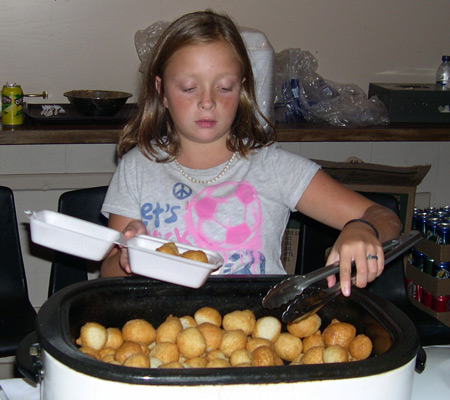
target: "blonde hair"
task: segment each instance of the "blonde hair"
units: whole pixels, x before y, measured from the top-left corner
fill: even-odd
[[[255,91],[254,78],[248,53],[239,31],[230,17],[208,10],[201,12],[195,12],[184,15],[170,24],[160,37],[151,52],[145,75],[145,79],[141,92],[136,112],[121,133],[117,148],[120,157],[137,145],[142,152],[148,159],[154,159],[158,162],[166,162],[176,158],[180,151],[180,143],[168,110],[164,106],[164,83],[158,93],[155,83],[157,77],[162,77],[172,55],[181,48],[188,45],[205,44],[220,41],[224,41],[230,45],[241,68],[241,74],[245,79],[242,86],[237,113],[231,128],[231,134],[227,141],[227,148],[244,156],[254,149],[262,147],[273,143],[276,138],[275,131],[272,124],[263,115],[257,105]],[[260,115],[266,122],[269,128],[265,130],[259,121],[256,115]],[[169,155],[164,158],[157,158],[157,147]]]

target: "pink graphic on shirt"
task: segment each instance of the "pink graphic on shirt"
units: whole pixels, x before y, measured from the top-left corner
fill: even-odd
[[[186,206],[185,223],[187,236],[192,237],[196,246],[207,248],[226,255],[235,252],[242,254],[251,254],[261,251],[261,224],[262,218],[260,201],[254,188],[247,182],[225,182],[225,183],[206,188],[191,199]]]

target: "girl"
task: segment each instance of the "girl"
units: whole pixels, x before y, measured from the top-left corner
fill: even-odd
[[[356,286],[363,287],[382,272],[384,260],[380,242],[399,236],[400,223],[395,214],[335,182],[310,160],[283,150],[276,145],[274,128],[264,130],[255,114],[258,110],[255,98],[254,81],[249,57],[238,30],[229,17],[208,10],[185,15],[170,25],[153,48],[137,113],[124,129],[119,140],[118,153],[121,159],[112,179],[102,210],[109,218],[109,227],[124,232],[125,238],[142,233],[221,252],[226,260],[218,274],[285,274],[280,259],[282,237],[290,212],[296,210],[342,231],[330,253],[327,262],[340,261],[340,278],[344,295],[349,295],[351,261],[355,260],[357,271]],[[101,271],[104,277],[130,274],[126,248],[114,248],[104,262]],[[330,277],[328,283],[333,286],[336,277]]]

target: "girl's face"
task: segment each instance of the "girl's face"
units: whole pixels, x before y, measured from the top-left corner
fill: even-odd
[[[208,44],[186,46],[176,51],[169,60],[162,77],[164,84],[164,105],[169,111],[177,133],[182,144],[187,141],[205,144],[221,141],[225,144],[237,111],[240,96],[241,86],[243,81],[239,64],[229,44],[221,41]],[[161,87],[161,78],[157,77],[156,84],[159,91]]]

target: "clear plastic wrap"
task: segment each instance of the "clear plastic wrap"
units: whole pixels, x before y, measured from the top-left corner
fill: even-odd
[[[162,33],[168,26],[169,22],[162,21],[158,21],[149,26],[143,30],[138,30],[135,34],[134,40],[139,59],[141,60],[139,71],[143,73],[146,69],[146,65],[152,49],[156,43],[158,39]]]
[[[390,123],[387,109],[375,95],[368,99],[366,93],[355,84],[346,84],[338,83],[325,79],[317,73],[318,63],[316,59],[310,52],[297,49],[286,49],[275,55],[275,70],[274,74],[275,88],[274,102],[275,108],[275,119],[279,122],[288,123],[304,118],[309,121],[317,122],[324,121],[335,126],[365,126]]]

